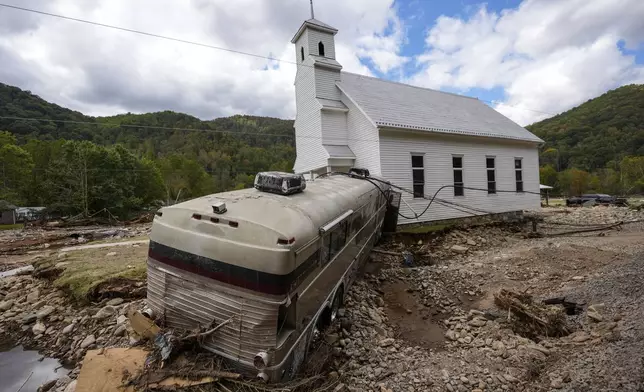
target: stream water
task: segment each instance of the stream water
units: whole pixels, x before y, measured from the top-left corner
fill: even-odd
[[[44,358],[36,351],[24,350],[20,345],[4,351],[0,351],[0,392],[35,392],[39,386],[48,381],[64,376],[69,371],[63,368],[58,360],[50,358]],[[0,346],[0,350],[5,349]]]

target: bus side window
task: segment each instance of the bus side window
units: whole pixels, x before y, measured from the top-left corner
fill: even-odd
[[[321,256],[321,263],[324,264],[332,260],[344,246],[346,242],[347,232],[348,227],[348,223],[346,220],[340,223],[324,236],[323,240]]]

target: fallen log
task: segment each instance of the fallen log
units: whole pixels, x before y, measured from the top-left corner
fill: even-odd
[[[393,256],[399,257],[403,255],[401,254],[403,253],[397,252],[388,251],[376,248],[372,248],[371,252],[376,253]]]

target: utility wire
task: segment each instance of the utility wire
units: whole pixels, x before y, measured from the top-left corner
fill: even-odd
[[[258,136],[273,137],[296,138],[294,134],[288,135],[269,133],[236,131],[232,130],[222,130],[203,128],[189,128],[169,127],[145,125],[123,124],[119,124],[96,122],[87,121],[65,120],[60,120],[41,118],[18,117],[12,116],[0,116],[0,119],[4,119],[18,121],[35,121],[61,123],[78,124],[100,126],[108,128],[120,128],[118,127],[129,128],[156,129],[174,131],[184,131],[188,132],[192,131],[201,132],[208,132],[224,134]],[[347,138],[348,141],[354,141],[377,142],[378,139]],[[314,136],[298,135],[297,138],[308,139],[324,139],[320,136]]]
[[[71,21],[127,32],[140,35],[182,43],[237,54],[264,59],[271,61],[314,68],[314,65],[302,64],[288,60],[276,58],[228,48],[167,36],[118,26],[57,14],[8,4],[0,3],[0,6],[12,9],[39,14]],[[504,103],[500,103],[506,106],[548,115],[555,116],[556,114],[527,108],[520,106],[511,105]],[[477,97],[469,97],[475,98],[483,102],[494,104],[499,104],[499,102],[495,101],[481,99]]]

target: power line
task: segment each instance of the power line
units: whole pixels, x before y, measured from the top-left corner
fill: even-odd
[[[20,121],[45,122],[63,123],[68,124],[101,126],[108,128],[117,128],[121,127],[126,128],[135,128],[164,130],[181,131],[195,131],[219,133],[227,133],[239,135],[269,136],[274,137],[284,137],[293,138],[295,135],[287,135],[256,132],[247,132],[223,130],[199,128],[188,128],[170,127],[145,125],[123,124],[106,123],[86,121],[66,120],[61,120],[41,118],[18,117],[14,116],[0,116],[1,119]]]
[[[254,54],[213,45],[201,43],[183,39],[161,35],[123,27],[101,23],[73,17],[57,14],[6,4],[0,3],[0,6],[17,10],[25,11],[62,19],[98,26],[111,29],[123,31],[146,36],[197,46],[239,54],[275,61],[297,65],[297,63],[291,61],[273,58],[273,57]]]
[[[18,117],[12,116],[0,116],[0,119],[5,119],[19,121],[47,122],[75,124],[80,125],[87,125],[102,126],[108,128],[117,128],[121,127],[128,128],[158,129],[162,130],[183,131],[209,132],[236,135],[263,136],[274,137],[295,138],[294,134],[290,135],[286,135],[270,133],[234,131],[228,130],[222,130],[202,128],[188,128],[170,127],[143,125],[125,124],[118,124],[97,122],[69,120],[60,120],[41,118]],[[354,141],[377,142],[379,139],[346,138],[347,141]],[[324,139],[320,136],[315,136],[299,135],[298,138],[307,139]]]
[[[17,10],[34,13],[76,22],[127,32],[140,35],[182,43],[237,54],[263,59],[276,62],[309,67],[314,69],[314,65],[302,64],[288,60],[276,58],[228,48],[172,37],[123,27],[77,18],[67,16],[8,4],[0,3],[0,6]],[[556,114],[527,108],[519,106],[504,104],[506,106],[548,115],[555,116]],[[496,101],[481,99],[477,97],[469,97],[475,98],[483,102],[494,104],[499,103]],[[465,98],[470,96],[463,95]]]

